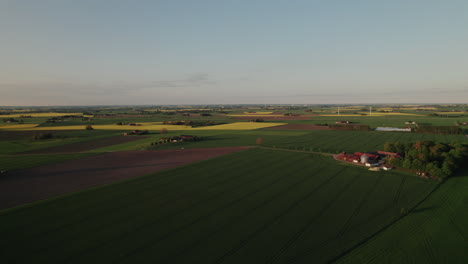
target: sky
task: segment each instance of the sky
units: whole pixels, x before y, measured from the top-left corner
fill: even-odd
[[[468,1],[464,0],[238,0],[125,0],[0,0],[0,106],[27,105],[107,105],[222,104],[292,104],[453,103],[468,103]]]

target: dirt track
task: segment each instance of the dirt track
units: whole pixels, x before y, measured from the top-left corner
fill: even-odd
[[[186,149],[151,151],[131,151],[115,152],[68,161],[57,164],[10,172],[0,176],[0,210],[40,200],[81,190],[100,185],[106,184],[155,172],[165,169],[172,168],[242,150],[249,147],[228,147],[224,148],[192,149]]]
[[[46,154],[69,153],[73,153],[91,150],[118,144],[130,142],[146,138],[147,137],[141,136],[125,136],[119,135],[121,136],[115,136],[101,139],[93,140],[82,142],[67,144],[54,147],[47,148],[41,149],[25,152],[17,153],[20,154]]]

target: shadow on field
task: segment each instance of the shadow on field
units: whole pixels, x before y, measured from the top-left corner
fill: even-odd
[[[428,206],[430,207],[418,208],[417,208],[411,211],[411,213],[420,213],[429,211],[437,209],[437,207],[435,206]]]

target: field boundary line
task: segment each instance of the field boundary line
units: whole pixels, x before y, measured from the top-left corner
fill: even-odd
[[[228,257],[234,254],[243,247],[251,240],[256,236],[265,230],[270,226],[276,222],[282,217],[295,208],[305,200],[313,196],[316,192],[318,190],[329,183],[339,175],[342,171],[347,168],[342,168],[344,169],[339,170],[332,176],[327,179],[319,185],[314,188],[313,190],[297,200],[293,203],[287,208],[281,212],[268,222],[249,235],[248,237],[244,239],[236,246],[227,252],[213,263],[220,263],[224,261]]]
[[[338,191],[338,194],[323,207],[322,207],[320,211],[306,223],[307,224],[293,234],[293,235],[274,255],[270,257],[266,263],[270,264],[276,262],[278,258],[282,256],[295,242],[301,238],[304,234],[312,225],[314,223],[340,198],[342,194],[344,194],[347,189],[355,183],[360,176],[360,174],[354,175],[353,179],[348,182],[343,188]]]
[[[170,217],[174,217],[178,215],[195,206],[199,205],[223,195],[227,192],[224,191],[220,191],[202,199],[191,204],[186,208],[178,210],[167,215],[159,217],[150,222],[141,225],[133,229],[132,232],[136,231],[141,230],[149,226],[152,226]],[[130,232],[130,231],[120,234],[116,237],[115,237],[113,241],[108,241],[93,248],[88,248],[79,252],[79,255],[89,254],[90,252],[95,251],[99,248],[103,247],[117,240],[125,239],[126,235],[127,237]],[[259,178],[255,178],[249,177],[246,182],[242,182],[229,190],[230,191],[241,188],[245,185],[261,180],[269,175],[264,175]],[[213,187],[220,184],[224,184],[227,180],[223,180],[223,181],[212,184]],[[165,205],[175,200],[179,200],[181,198],[175,198],[175,199],[164,202]],[[229,178],[229,180],[236,180],[237,175]],[[76,257],[74,256],[70,256],[69,258]]]
[[[293,152],[306,153],[313,154],[317,154],[327,156],[333,156],[333,154],[332,153],[322,152],[305,151],[303,150],[294,150],[279,148],[265,147],[257,146],[256,148],[262,149],[273,150],[282,151]]]
[[[236,199],[221,207],[219,207],[213,210],[208,214],[199,217],[193,221],[184,225],[176,230],[167,233],[161,237],[154,241],[157,243],[152,243],[144,246],[146,247],[150,247],[162,242],[166,238],[187,228],[200,221],[204,218],[214,215],[220,211],[232,206],[241,201],[252,195],[254,195],[276,184],[285,179],[282,177],[280,177],[275,180],[265,185],[260,188],[248,193],[243,196]],[[272,198],[252,208],[245,214],[244,214],[215,231],[191,244],[197,243],[225,229],[225,227],[236,223],[239,219],[245,217],[261,207],[287,192],[291,189],[304,182],[311,179],[310,177],[304,176],[305,177],[293,184],[287,189],[272,196]],[[186,246],[182,252],[186,251],[187,247]],[[134,252],[130,255],[133,255],[137,252]],[[298,169],[295,171],[299,171],[302,169]],[[138,250],[142,249],[140,247]],[[129,256],[124,256],[125,258]]]
[[[384,226],[379,230],[372,234],[367,238],[365,238],[360,242],[348,249],[344,251],[340,254],[326,262],[330,263],[334,263],[343,257],[359,247],[365,244],[395,224],[396,224],[410,214],[408,214],[408,215],[400,217],[391,222]],[[411,208],[410,207],[409,213],[418,207],[428,199],[434,192],[440,188],[440,187],[444,182],[437,184],[423,199],[418,202]]]
[[[264,201],[258,205],[252,208],[245,214],[232,221],[215,231],[211,233],[207,236],[200,239],[193,243],[191,244],[199,243],[204,240],[208,239],[214,235],[215,234],[234,224],[238,221],[238,219],[244,218],[256,211],[258,209],[264,206],[269,203],[270,203],[277,198],[280,197],[293,189],[299,185],[311,179],[313,179],[307,176],[305,176],[305,177],[298,181],[294,183],[286,189],[281,191],[270,197],[270,199]],[[189,247],[185,247],[182,251],[179,252],[179,254],[184,254],[190,249]],[[322,168],[321,168],[317,171],[321,171],[324,169]]]

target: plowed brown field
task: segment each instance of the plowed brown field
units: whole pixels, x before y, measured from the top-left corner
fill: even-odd
[[[166,169],[175,167],[247,149],[249,147],[227,147],[225,148],[186,149],[151,151],[128,151],[108,153],[65,162],[52,165],[47,165],[19,171],[14,171],[0,175],[0,209],[5,209],[48,198],[82,190],[92,187],[110,183],[125,179],[136,177]]]

